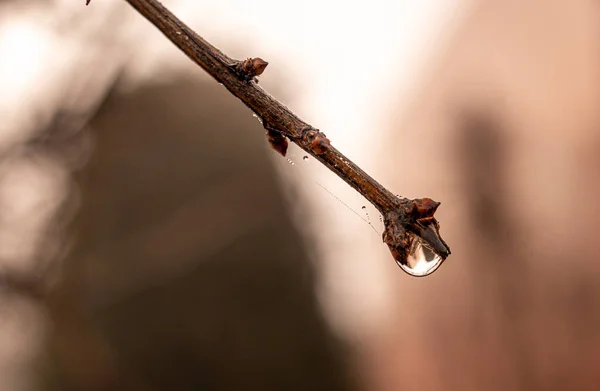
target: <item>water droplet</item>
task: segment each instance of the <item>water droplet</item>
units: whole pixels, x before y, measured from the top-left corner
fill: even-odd
[[[181,35],[183,33],[181,31],[177,31],[176,33],[177,35]]]
[[[366,206],[362,206],[362,209],[365,210],[366,208]]]
[[[253,117],[254,117],[258,120],[260,124],[263,124],[263,122],[262,118],[255,113],[253,113]]]
[[[407,259],[402,261],[397,261],[398,265],[402,268],[402,270],[411,275],[419,277],[428,275],[432,273],[443,263],[444,259],[439,255],[433,251],[433,249],[419,237],[415,236],[414,235]]]
[[[292,165],[293,167],[295,164],[291,159],[287,159],[288,163]]]
[[[304,161],[308,161],[309,157],[308,156],[304,156],[303,159]]]

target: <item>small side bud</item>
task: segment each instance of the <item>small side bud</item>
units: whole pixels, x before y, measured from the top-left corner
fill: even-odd
[[[414,217],[418,219],[424,219],[432,217],[436,211],[440,204],[440,203],[433,200],[429,198],[424,198],[412,200],[405,208],[405,213]]]
[[[265,61],[260,58],[254,58],[252,61],[252,68],[256,76],[260,76],[264,71],[268,65],[269,63]]]
[[[281,133],[271,129],[267,129],[267,138],[269,143],[274,150],[278,152],[283,156],[286,156],[288,146],[288,142],[286,138]]]
[[[244,62],[239,62],[235,68],[238,73],[243,80],[250,81],[255,77],[261,75],[267,67],[268,63],[262,59],[257,57],[258,58],[249,58],[243,61]]]
[[[247,58],[249,59],[244,60],[241,65],[241,71],[247,74],[250,74],[252,71],[253,66],[252,63],[253,62],[251,58]]]
[[[314,152],[319,155],[322,154],[326,152],[330,149],[331,145],[330,140],[321,133],[312,141],[311,145],[312,147]]]
[[[86,0],[86,6],[90,4],[89,3],[92,1],[90,0]]]
[[[302,137],[305,142],[309,144],[309,147],[315,154],[320,155],[325,153],[331,148],[331,144],[329,139],[321,132],[317,129],[310,127],[303,131],[303,135]]]

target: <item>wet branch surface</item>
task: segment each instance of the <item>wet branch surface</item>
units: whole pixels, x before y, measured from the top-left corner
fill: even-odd
[[[383,240],[389,247],[395,259],[401,266],[406,263],[413,244],[419,238],[443,260],[450,254],[450,250],[439,234],[439,224],[433,216],[440,203],[427,198],[413,200],[397,196],[385,188],[330,144],[330,140],[320,131],[299,118],[285,106],[258,86],[256,77],[264,71],[268,63],[259,58],[253,58],[242,61],[232,59],[204,39],[187,26],[156,0],[125,0],[135,9],[153,24],[183,52],[255,113],[261,120],[267,132],[267,138],[273,148],[285,156],[288,139],[326,166],[362,195],[377,208],[384,218],[385,229],[383,235]]]

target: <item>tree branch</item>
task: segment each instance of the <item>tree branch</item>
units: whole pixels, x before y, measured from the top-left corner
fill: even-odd
[[[261,74],[268,63],[259,58],[240,61],[230,58],[193,31],[156,0],[125,0],[134,8],[152,23],[168,38],[191,59],[238,98],[260,118],[267,132],[268,139],[274,149],[285,155],[288,139],[326,166],[362,195],[377,208],[384,218],[385,229],[383,239],[390,249],[395,259],[405,272],[417,276],[427,275],[437,269],[450,253],[450,249],[439,235],[439,225],[433,215],[440,204],[428,198],[412,200],[396,196],[381,185],[331,145],[329,139],[321,132],[299,118],[285,106],[259,87],[255,77]]]
[[[19,272],[15,270],[6,270],[3,268],[0,272],[0,290],[6,290],[11,293],[18,294],[35,299],[42,299],[46,297],[47,289],[41,276],[37,275],[33,273]]]

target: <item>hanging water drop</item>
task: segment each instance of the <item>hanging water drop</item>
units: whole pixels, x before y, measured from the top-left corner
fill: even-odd
[[[309,157],[305,155],[303,158],[304,161],[308,161]]]
[[[432,273],[443,263],[444,259],[438,254],[426,243],[419,237],[411,235],[412,237],[412,242],[406,259],[402,260],[396,260],[397,264],[402,268],[402,270],[411,275],[419,277],[428,275]]]
[[[365,210],[366,208],[366,206],[362,206],[362,209]]]

